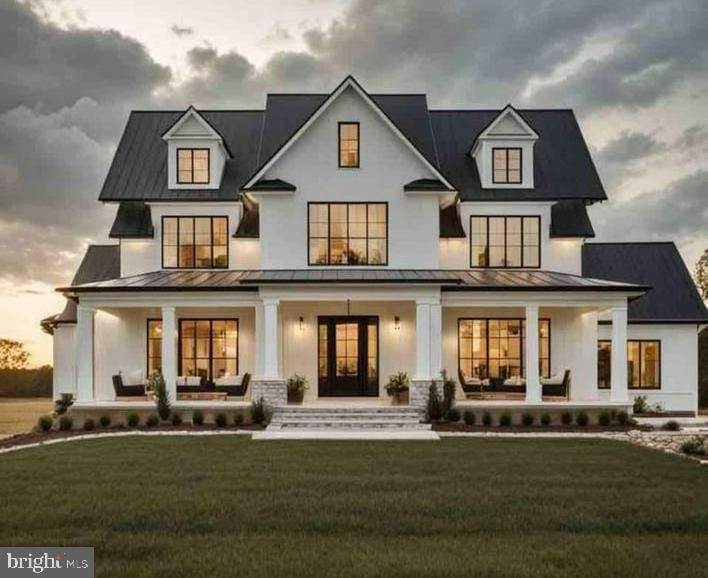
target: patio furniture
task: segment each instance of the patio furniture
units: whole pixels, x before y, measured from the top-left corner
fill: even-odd
[[[196,393],[214,391],[214,387],[213,384],[209,384],[202,376],[178,376],[177,381],[177,394],[188,393]]]
[[[563,397],[568,398],[569,394],[571,371],[566,369],[562,377],[558,376],[553,376],[549,379],[541,378],[542,390],[542,396],[548,396]]]
[[[481,379],[474,377],[466,378],[461,369],[458,369],[458,375],[461,386],[465,394],[474,393],[480,393],[483,391],[484,383]]]
[[[116,397],[144,397],[146,393],[144,385],[124,385],[121,374],[112,375],[112,381]]]
[[[245,373],[243,376],[239,385],[235,384],[234,381],[236,381],[238,376],[224,376],[215,380],[215,391],[222,393],[225,393],[229,396],[236,396],[241,397],[245,396],[251,377],[251,373]]]
[[[189,400],[194,401],[226,401],[227,395],[225,392],[215,391],[203,391],[197,392],[178,393],[176,398],[180,401],[185,401]]]

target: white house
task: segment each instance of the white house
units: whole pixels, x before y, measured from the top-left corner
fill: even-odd
[[[423,404],[429,383],[444,371],[459,381],[458,401],[479,406],[507,403],[520,407],[629,407],[637,394],[672,411],[697,411],[697,336],[708,316],[675,246],[670,243],[596,244],[586,207],[607,198],[572,110],[430,110],[424,94],[369,94],[350,76],[330,94],[268,94],[265,110],[138,111],[131,114],[98,200],[118,205],[110,236],[118,245],[90,247],[72,283],[60,289],[67,298],[65,311],[43,322],[54,335],[54,394],[73,393],[79,406],[120,407],[131,383],[140,389],[145,376],[160,368],[173,398],[186,405],[205,398],[226,406],[262,396],[273,405],[286,404],[285,379],[296,373],[308,377],[305,403],[334,397],[343,405],[359,398],[386,398],[384,387],[389,375],[402,370],[412,376],[411,404]],[[252,376],[247,388],[241,387],[245,373]]]

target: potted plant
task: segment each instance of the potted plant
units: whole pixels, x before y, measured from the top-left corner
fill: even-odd
[[[405,372],[399,372],[390,376],[385,387],[387,393],[392,399],[393,405],[408,404],[408,397],[410,382],[409,375]]]
[[[287,399],[288,403],[302,403],[305,391],[308,389],[306,377],[296,373],[287,380]]]

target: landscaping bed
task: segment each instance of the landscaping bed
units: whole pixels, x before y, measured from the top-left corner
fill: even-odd
[[[530,426],[516,425],[506,426],[494,425],[490,426],[476,425],[468,425],[463,422],[432,422],[432,429],[435,431],[446,432],[489,432],[530,433],[621,433],[636,430],[651,431],[654,429],[650,426],[624,425],[610,425],[606,426],[594,425],[581,426],[575,425],[571,425],[565,426],[561,425],[551,426],[534,425]]]

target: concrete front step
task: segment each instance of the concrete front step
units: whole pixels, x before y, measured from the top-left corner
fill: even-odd
[[[437,433],[429,429],[425,430],[418,430],[402,429],[398,430],[384,429],[373,430],[367,429],[351,429],[347,430],[341,429],[277,429],[273,430],[269,428],[263,431],[253,432],[252,440],[350,440],[373,441],[407,441],[411,440],[424,441],[436,441],[440,439]]]
[[[366,420],[397,420],[414,422],[419,422],[423,416],[415,414],[387,414],[365,413],[342,413],[338,414],[316,413],[288,414],[281,414],[276,412],[273,416],[272,421],[291,421],[314,420],[355,420],[359,419]]]
[[[418,422],[396,421],[356,420],[336,420],[326,421],[318,420],[316,421],[306,421],[271,423],[269,427],[276,429],[334,429],[338,428],[345,429],[409,429],[413,430],[426,429],[430,429],[430,424],[425,424]]]
[[[406,406],[385,406],[363,407],[314,407],[292,406],[284,406],[276,409],[276,413],[281,414],[293,415],[310,414],[314,413],[331,415],[350,414],[374,414],[397,415],[414,415],[419,416],[423,414],[423,410]]]

